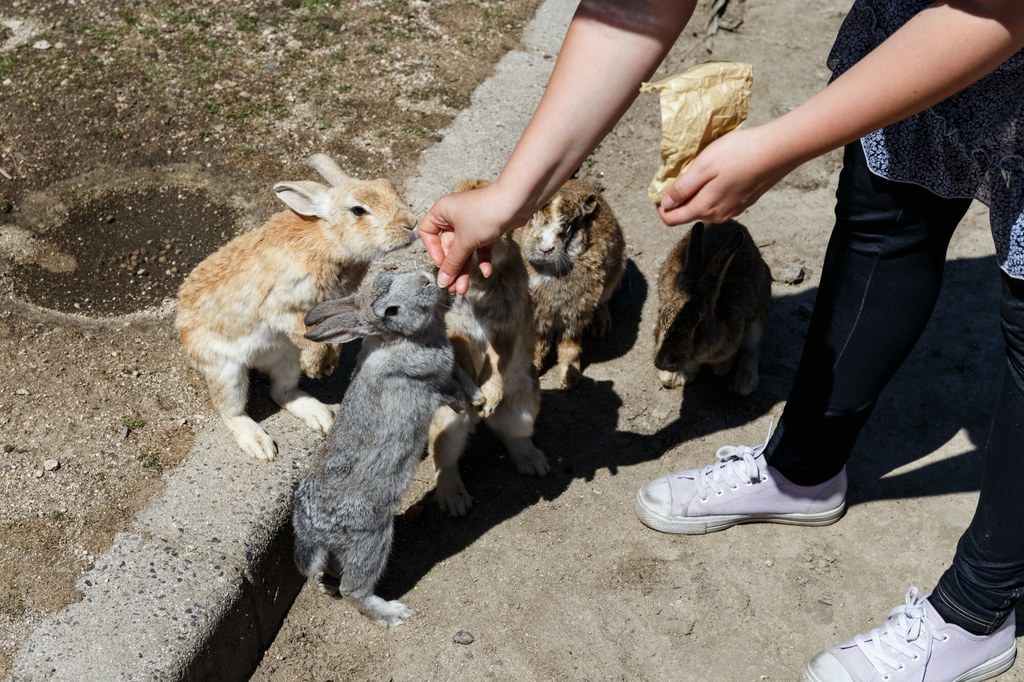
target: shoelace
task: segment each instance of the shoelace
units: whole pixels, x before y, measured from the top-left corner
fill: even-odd
[[[736,490],[740,484],[750,485],[761,480],[763,474],[754,459],[766,448],[775,421],[771,420],[765,442],[753,447],[744,445],[736,446],[724,446],[715,451],[717,462],[699,471],[696,483],[699,497],[702,502],[706,502],[708,498],[708,490],[712,491],[717,495],[723,494],[724,490],[723,484],[727,484],[731,490]]]
[[[892,654],[896,653],[913,661],[918,661],[923,654],[926,663],[920,668],[922,681],[931,655],[934,640],[947,641],[948,635],[940,637],[934,633],[933,626],[926,618],[924,599],[919,598],[917,587],[911,587],[906,594],[904,604],[894,607],[890,612],[885,624],[864,635],[859,635],[854,638],[854,643],[883,680],[889,680],[891,676],[888,670],[902,671],[906,665]],[[883,644],[892,651],[884,649]]]

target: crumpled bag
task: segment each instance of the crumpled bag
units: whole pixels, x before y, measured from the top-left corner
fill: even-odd
[[[738,62],[707,62],[693,67],[658,82],[641,84],[640,92],[656,91],[660,93],[661,115],[661,165],[648,189],[648,195],[656,205],[667,190],[688,167],[700,151],[714,140],[741,125],[747,117],[752,79],[752,65]]]

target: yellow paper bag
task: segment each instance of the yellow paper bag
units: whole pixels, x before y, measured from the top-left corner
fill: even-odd
[[[648,189],[651,201],[658,204],[665,192],[686,169],[701,150],[715,139],[740,126],[747,117],[752,79],[752,65],[735,62],[709,62],[698,65],[658,82],[641,84],[641,92],[656,91],[660,93],[661,115],[661,165]]]

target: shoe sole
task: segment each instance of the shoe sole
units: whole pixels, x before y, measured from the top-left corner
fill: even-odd
[[[981,682],[995,677],[1010,669],[1015,662],[1016,650],[1016,641],[1012,646],[1006,651],[955,678],[952,682]],[[803,668],[802,682],[827,682],[813,673],[810,668],[810,661]]]
[[[824,526],[832,524],[839,520],[845,512],[846,506],[845,501],[839,506],[833,509],[815,513],[755,514],[707,516],[688,519],[666,516],[653,511],[644,504],[638,491],[634,501],[636,514],[644,525],[662,533],[696,535],[720,531],[736,525],[748,523],[773,523],[803,526]]]

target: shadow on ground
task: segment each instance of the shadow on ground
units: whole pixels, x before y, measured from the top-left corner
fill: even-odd
[[[462,551],[491,529],[539,502],[557,500],[575,479],[592,480],[600,469],[617,476],[619,469],[658,458],[680,444],[779,413],[793,378],[816,289],[774,298],[771,324],[764,345],[761,388],[750,398],[739,399],[727,390],[728,378],[703,377],[680,393],[679,416],[652,434],[618,430],[624,399],[612,382],[585,378],[573,392],[544,391],[535,440],[553,462],[552,473],[541,479],[517,475],[499,440],[483,426],[473,437],[461,465],[464,480],[478,502],[466,518],[453,519],[435,510],[424,498],[396,520],[395,552],[380,586],[381,595],[391,599],[409,592],[434,565]],[[925,334],[908,360],[886,390],[851,460],[849,503],[975,491],[981,476],[982,452],[978,446],[987,438],[989,412],[1001,374],[1002,345],[997,318],[998,279],[994,258],[957,260],[948,264],[944,289]],[[584,366],[624,357],[637,341],[640,330],[640,312],[649,288],[635,265],[628,270],[624,286],[611,302],[616,327],[603,344],[585,343]],[[358,345],[346,346],[340,367],[329,380],[308,383],[306,388],[326,401],[337,401],[348,381]],[[963,429],[973,449],[920,467],[911,473],[886,474],[941,448]],[[273,411],[264,386],[254,391],[253,412],[258,417]],[[646,358],[633,362],[653,392],[661,390]]]

